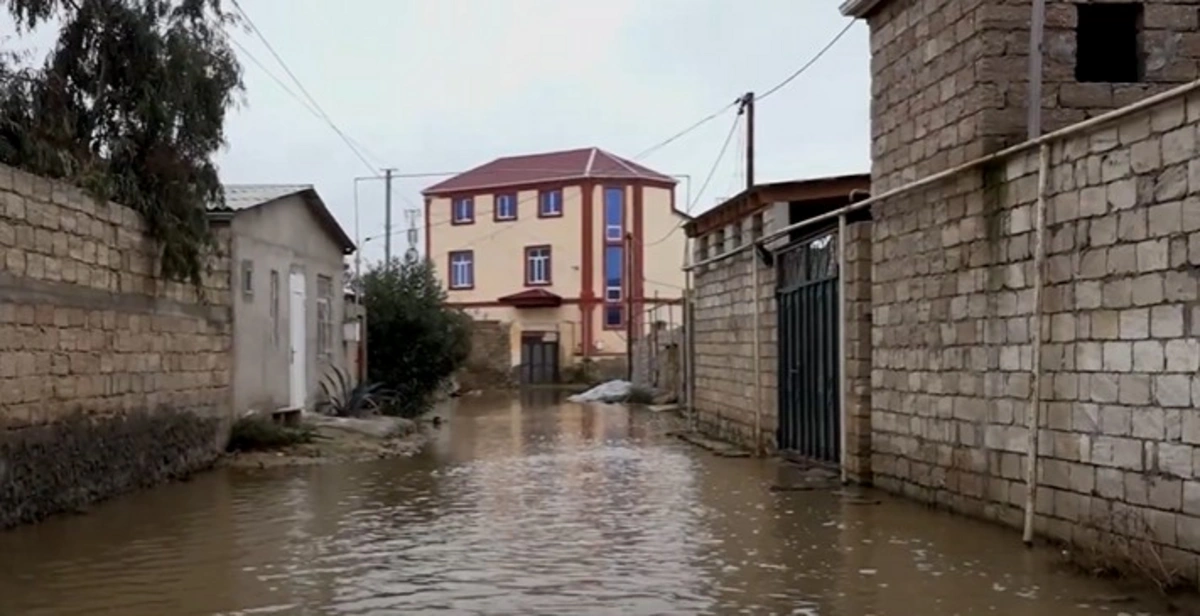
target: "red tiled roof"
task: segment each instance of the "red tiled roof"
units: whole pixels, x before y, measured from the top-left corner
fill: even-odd
[[[629,180],[639,179],[676,184],[674,179],[626,159],[594,147],[580,149],[500,158],[433,185],[421,192],[425,195],[434,195],[539,183],[593,178]]]

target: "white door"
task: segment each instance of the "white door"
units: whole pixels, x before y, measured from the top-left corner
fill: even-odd
[[[289,383],[289,407],[294,408],[303,407],[306,401],[307,389],[306,360],[306,297],[305,278],[303,272],[292,272],[289,278],[290,300],[289,304],[290,352]]]

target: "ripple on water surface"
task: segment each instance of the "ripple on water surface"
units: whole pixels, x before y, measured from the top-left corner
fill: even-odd
[[[471,400],[447,411],[450,419],[426,452],[413,459],[252,472],[226,470],[108,502],[94,511],[0,534],[0,615],[348,614],[790,614],[817,615],[1003,614],[1044,615],[1161,613],[1153,602],[1106,600],[1119,594],[1105,584],[1064,573],[1042,552],[1024,550],[1013,533],[877,495],[865,500],[824,492],[771,492],[779,468],[772,462],[712,457],[663,437],[669,420],[616,407],[586,407],[527,397]]]

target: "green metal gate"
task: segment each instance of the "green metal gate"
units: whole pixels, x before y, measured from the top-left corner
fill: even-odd
[[[833,463],[840,462],[839,374],[837,237],[835,232],[827,231],[792,244],[776,253],[779,363],[778,414],[777,444],[780,452],[812,460]]]

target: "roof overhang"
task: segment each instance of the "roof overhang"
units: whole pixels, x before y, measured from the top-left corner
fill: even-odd
[[[855,18],[864,18],[870,13],[884,3],[887,0],[847,0],[838,8],[842,15]]]
[[[499,303],[519,308],[548,308],[561,306],[563,303],[563,298],[558,295],[544,289],[531,289],[498,298]]]
[[[688,237],[695,237],[745,218],[776,202],[813,202],[829,200],[845,199],[848,204],[855,194],[866,194],[870,188],[871,178],[869,174],[845,175],[757,184],[745,190],[685,222],[684,229]]]
[[[288,197],[299,196],[318,220],[321,225],[339,245],[345,255],[354,254],[357,248],[353,241],[337,221],[314,188],[310,187],[261,202],[249,207],[238,209],[223,208],[219,209],[209,209],[206,213],[209,222],[229,222],[241,212],[267,205]]]

